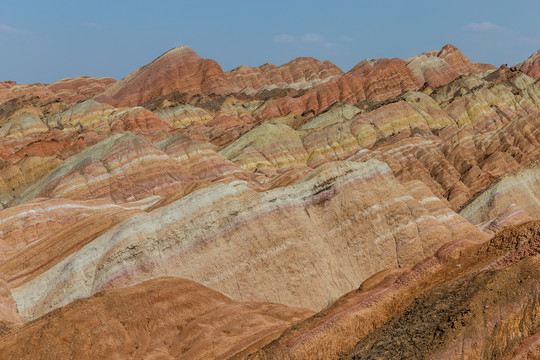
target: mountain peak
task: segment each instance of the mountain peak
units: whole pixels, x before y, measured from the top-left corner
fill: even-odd
[[[195,51],[185,44],[184,46],[177,47],[173,48],[165,53],[163,54],[165,55],[169,55],[185,57],[184,56],[201,58]]]
[[[474,64],[461,52],[458,48],[451,44],[445,44],[439,52],[437,56],[445,61],[460,74],[465,74],[478,71],[478,70]]]
[[[213,60],[203,59],[188,46],[182,46],[169,50],[148,64],[133,72],[123,79],[113,85],[95,99],[117,106],[132,106],[139,105],[148,100],[174,91],[178,91],[189,94],[224,94],[230,92],[228,82],[219,64]]]
[[[536,79],[540,78],[540,49],[530,56],[524,61],[514,66],[529,76]]]

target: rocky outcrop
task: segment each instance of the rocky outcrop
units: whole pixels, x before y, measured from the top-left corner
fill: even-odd
[[[52,90],[48,89],[47,84],[37,83],[35,84],[16,84],[10,87],[9,91],[11,94],[11,98],[15,98],[25,96],[35,96],[42,100],[52,99],[57,97],[55,93]]]
[[[18,328],[24,324],[24,320],[18,313],[17,307],[15,302],[12,297],[10,289],[6,282],[2,279],[0,279],[0,337],[9,332],[13,330]]]
[[[5,85],[3,81],[1,84],[0,82],[0,104],[12,99],[15,97],[9,90],[9,87]]]

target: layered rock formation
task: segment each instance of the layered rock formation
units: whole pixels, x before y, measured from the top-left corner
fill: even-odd
[[[523,212],[535,218],[540,218],[540,202],[537,197],[538,189],[540,189],[540,184],[538,181],[540,163],[537,162],[515,172],[502,176],[495,181],[487,188],[477,196],[472,199],[464,206],[460,209],[459,213],[473,223],[478,224],[490,221],[502,212],[511,207],[515,207],[519,203],[519,209],[514,209],[515,215],[519,214]]]
[[[325,359],[332,358],[355,359],[369,359],[373,358],[392,359],[424,358],[433,359],[490,358],[506,358],[516,352],[526,354],[532,348],[540,319],[538,309],[540,292],[539,223],[533,222],[504,232],[483,244],[474,245],[461,242],[449,244],[411,269],[389,270],[379,273],[364,283],[359,289],[345,295],[324,311],[290,328],[282,336],[248,358],[253,359]]]
[[[485,239],[489,238],[436,200],[423,184],[416,183],[403,187],[397,183],[388,167],[376,160],[363,163],[333,163],[313,171],[291,187],[258,193],[239,183],[208,187],[144,216],[138,216],[113,228],[79,251],[30,281],[18,285],[12,291],[21,313],[28,318],[34,318],[78,298],[91,295],[101,289],[135,284],[147,279],[171,275],[189,278],[241,300],[268,301],[318,310],[375,272],[391,267],[412,265],[445,243],[454,239]],[[303,273],[301,277],[290,279],[289,274]],[[332,264],[340,264],[339,270]]]
[[[57,312],[50,313],[29,325],[6,335],[0,343],[0,352],[4,358],[26,358],[37,349],[50,348],[41,359],[76,358],[142,358],[155,357],[181,359],[208,358],[225,359],[235,355],[240,356],[243,350],[267,344],[289,326],[313,314],[310,310],[292,309],[279,304],[263,303],[241,303],[233,301],[224,295],[188,280],[176,278],[160,278],[127,288],[104,291],[90,298],[77,301]],[[65,331],[66,323],[73,324],[68,335]]]
[[[81,100],[88,99],[102,92],[117,80],[109,77],[99,78],[94,78],[86,76],[80,76],[76,78],[66,78],[49,85],[43,84],[25,84],[19,85],[12,81],[5,81],[0,83],[0,104],[12,99],[27,95],[36,96],[42,100],[59,98],[67,104],[74,104]]]
[[[68,104],[74,104],[81,100],[87,99],[93,97],[93,96],[102,92],[117,81],[110,77],[100,78],[93,78],[86,76],[80,76],[75,78],[69,78],[63,79],[47,86],[48,89],[52,91],[63,101]]]
[[[201,58],[187,46],[184,46],[170,50],[152,62],[130,74],[125,78],[111,86],[96,98],[100,101],[104,101],[117,106],[134,106],[139,105],[150,99],[178,90],[192,95],[197,94],[211,95],[209,94],[223,95],[230,92],[228,81],[220,66],[215,61]]]
[[[515,68],[473,63],[451,44],[438,51],[428,51],[411,58],[364,60],[346,73],[327,61],[301,57],[281,66],[240,67],[225,73],[215,61],[203,59],[188,47],[175,48],[123,79],[77,77],[50,84],[19,85],[10,81],[0,82],[0,358],[32,358],[48,345],[48,358],[84,357],[151,358],[358,358],[526,358],[538,349],[538,248],[540,209],[538,203],[540,147],[540,84],[535,78],[536,54]]]
[[[268,104],[260,115],[264,118],[287,115],[291,113],[297,115],[313,115],[318,114],[337,101],[355,103],[368,99],[383,100],[409,90],[417,89],[420,85],[412,72],[401,59],[377,59],[362,61],[344,75],[324,83],[310,90],[298,97],[286,96]]]
[[[329,61],[321,62],[313,58],[298,58],[288,63],[277,67],[272,64],[265,64],[261,66],[253,68],[245,66],[239,67],[227,73],[227,76],[234,92],[243,92],[249,94],[268,92],[276,89],[291,88],[296,90],[300,89],[309,88],[329,80],[334,77],[341,75],[343,71]]]
[[[407,65],[413,72],[420,84],[425,84],[433,88],[447,84],[454,80],[460,75],[472,73],[487,73],[497,69],[493,65],[487,64],[474,64],[460,52],[457,48],[450,44],[446,44],[439,52],[432,50],[408,59]]]
[[[439,57],[435,51],[429,51],[409,59],[407,65],[413,72],[419,82],[423,84],[427,83],[430,86],[435,87],[447,84],[459,76],[459,73],[445,61]]]
[[[465,74],[478,71],[479,69],[453,45],[447,44],[440,50],[437,56],[443,60],[454,69],[457,73],[461,74]]]

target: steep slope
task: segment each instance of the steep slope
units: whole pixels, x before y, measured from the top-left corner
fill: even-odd
[[[443,60],[453,68],[457,72],[460,74],[465,74],[478,71],[478,68],[468,58],[464,56],[462,52],[454,46],[450,44],[447,44],[440,50],[437,56]]]
[[[40,274],[50,267],[79,250],[109,229],[134,215],[139,214],[159,201],[160,197],[154,196],[137,202],[125,203],[120,206],[104,200],[96,200],[80,201],[56,199],[39,199],[3,210],[0,225],[0,233],[2,237],[0,244],[0,265],[3,278],[11,285],[21,283]]]
[[[280,334],[286,327],[312,314],[310,310],[288,308],[282,305],[267,303],[236,303],[221,294],[191,281],[177,278],[159,278],[132,287],[116,290],[106,290],[90,298],[74,302],[66,307],[51,313],[18,330],[9,333],[0,343],[0,353],[4,359],[114,358],[140,358],[157,357],[165,359],[187,359],[202,358],[225,359],[253,345],[262,346]]]
[[[426,259],[410,269],[390,270],[378,274],[362,284],[360,288],[345,295],[328,308],[284,332],[282,336],[249,357],[249,359],[330,359],[342,356],[346,359],[399,359],[420,358],[435,359],[492,358],[501,359],[519,350],[523,342],[534,336],[540,323],[539,308],[540,286],[540,223],[536,222],[507,230],[486,243],[473,245],[464,241],[446,245],[432,257]]]

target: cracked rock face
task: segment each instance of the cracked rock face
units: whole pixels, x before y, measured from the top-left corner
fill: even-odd
[[[76,77],[47,85],[0,82],[0,359],[36,358],[47,347],[47,358],[91,357],[142,358],[330,359],[335,358],[534,358],[538,348],[538,250],[540,131],[540,84],[537,79],[537,53],[513,68],[471,63],[455,46],[447,45],[438,51],[428,51],[411,58],[363,60],[346,73],[328,61],[300,57],[283,65],[241,66],[225,73],[214,60],[203,59],[187,46],[173,49],[123,79]]]

